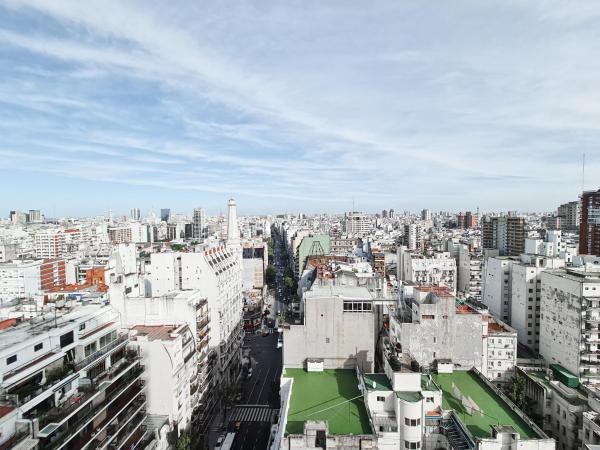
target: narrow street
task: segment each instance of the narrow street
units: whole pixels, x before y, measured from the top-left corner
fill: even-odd
[[[281,259],[280,242],[275,239],[274,243],[273,262],[277,272],[275,289],[269,293],[267,302],[270,306],[268,333],[265,337],[260,333],[246,335],[244,345],[250,352],[250,365],[252,369],[250,378],[245,372],[243,380],[243,397],[239,404],[232,408],[228,415],[228,430],[237,432],[232,449],[264,450],[268,447],[271,431],[271,427],[276,417],[280,405],[279,394],[279,383],[282,367],[282,349],[277,347],[278,335],[276,318],[279,311],[284,311],[286,307],[283,285],[283,263]]]

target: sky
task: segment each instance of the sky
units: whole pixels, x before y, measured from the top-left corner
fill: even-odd
[[[408,210],[552,211],[560,204],[577,199],[582,187],[582,153],[586,154],[585,189],[599,189],[600,165],[600,3],[549,1],[281,1],[96,1],[4,0],[0,5],[0,123],[1,215],[11,210],[40,209],[51,217],[125,213],[135,206],[145,213],[165,208],[184,214],[201,205],[212,214],[226,211],[227,198],[236,198],[240,215],[287,212],[322,212]]]

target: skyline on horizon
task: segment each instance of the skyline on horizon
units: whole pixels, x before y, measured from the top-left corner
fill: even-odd
[[[112,209],[122,216],[135,206],[144,211],[166,208],[189,215],[194,207],[204,207],[210,215],[226,214],[226,199],[235,197],[240,215],[278,214],[286,211],[339,214],[352,209],[372,213],[392,207],[417,212],[424,208],[434,211],[554,211],[558,205],[578,199],[582,186],[582,153],[586,154],[585,189],[598,189],[593,180],[600,178],[600,151],[595,146],[600,136],[600,4],[587,4],[576,9],[558,2],[489,2],[485,4],[378,3],[366,8],[355,2],[330,4],[306,3],[188,3],[172,9],[166,1],[73,3],[32,0],[10,0],[0,5],[0,105],[1,129],[0,161],[11,196],[5,210],[41,209],[49,217],[95,216]]]

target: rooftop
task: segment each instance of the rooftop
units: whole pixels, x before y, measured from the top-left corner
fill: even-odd
[[[393,390],[391,383],[386,374],[380,373],[372,373],[368,374],[364,374],[363,378],[366,387],[370,390],[389,391]]]
[[[483,438],[491,437],[491,425],[510,425],[519,433],[522,439],[538,439],[536,432],[523,421],[506,403],[472,372],[456,371],[451,374],[433,374],[434,381],[443,390],[443,409],[453,409],[474,437]]]
[[[179,327],[172,325],[161,325],[153,326],[137,325],[130,328],[133,330],[137,331],[136,336],[146,336],[148,341],[153,341],[155,340],[168,341],[176,339],[172,335]]]
[[[359,435],[372,433],[362,395],[358,388],[358,384],[355,372],[351,370],[326,370],[322,372],[308,372],[302,369],[285,369],[285,377],[293,378],[290,403],[287,420],[286,434],[303,434],[305,420],[327,420],[330,435]]]

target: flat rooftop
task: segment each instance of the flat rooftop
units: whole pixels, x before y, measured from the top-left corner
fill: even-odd
[[[491,437],[491,425],[510,425],[519,433],[522,439],[536,439],[541,437],[530,427],[495,393],[472,372],[456,371],[451,374],[432,374],[433,379],[443,392],[443,409],[453,409],[474,437],[483,438]],[[473,408],[467,408],[468,399],[472,401]],[[472,409],[471,414],[467,409]]]
[[[377,297],[365,286],[347,285],[337,285],[313,283],[310,289],[305,294],[307,298],[339,297],[346,299],[359,300],[372,300]]]
[[[326,370],[322,372],[308,372],[303,369],[285,369],[285,377],[293,379],[290,403],[287,419],[286,434],[303,434],[305,420],[327,420],[330,435],[360,435],[372,433],[362,395],[358,388],[358,382],[354,370],[345,369],[333,370]]]

